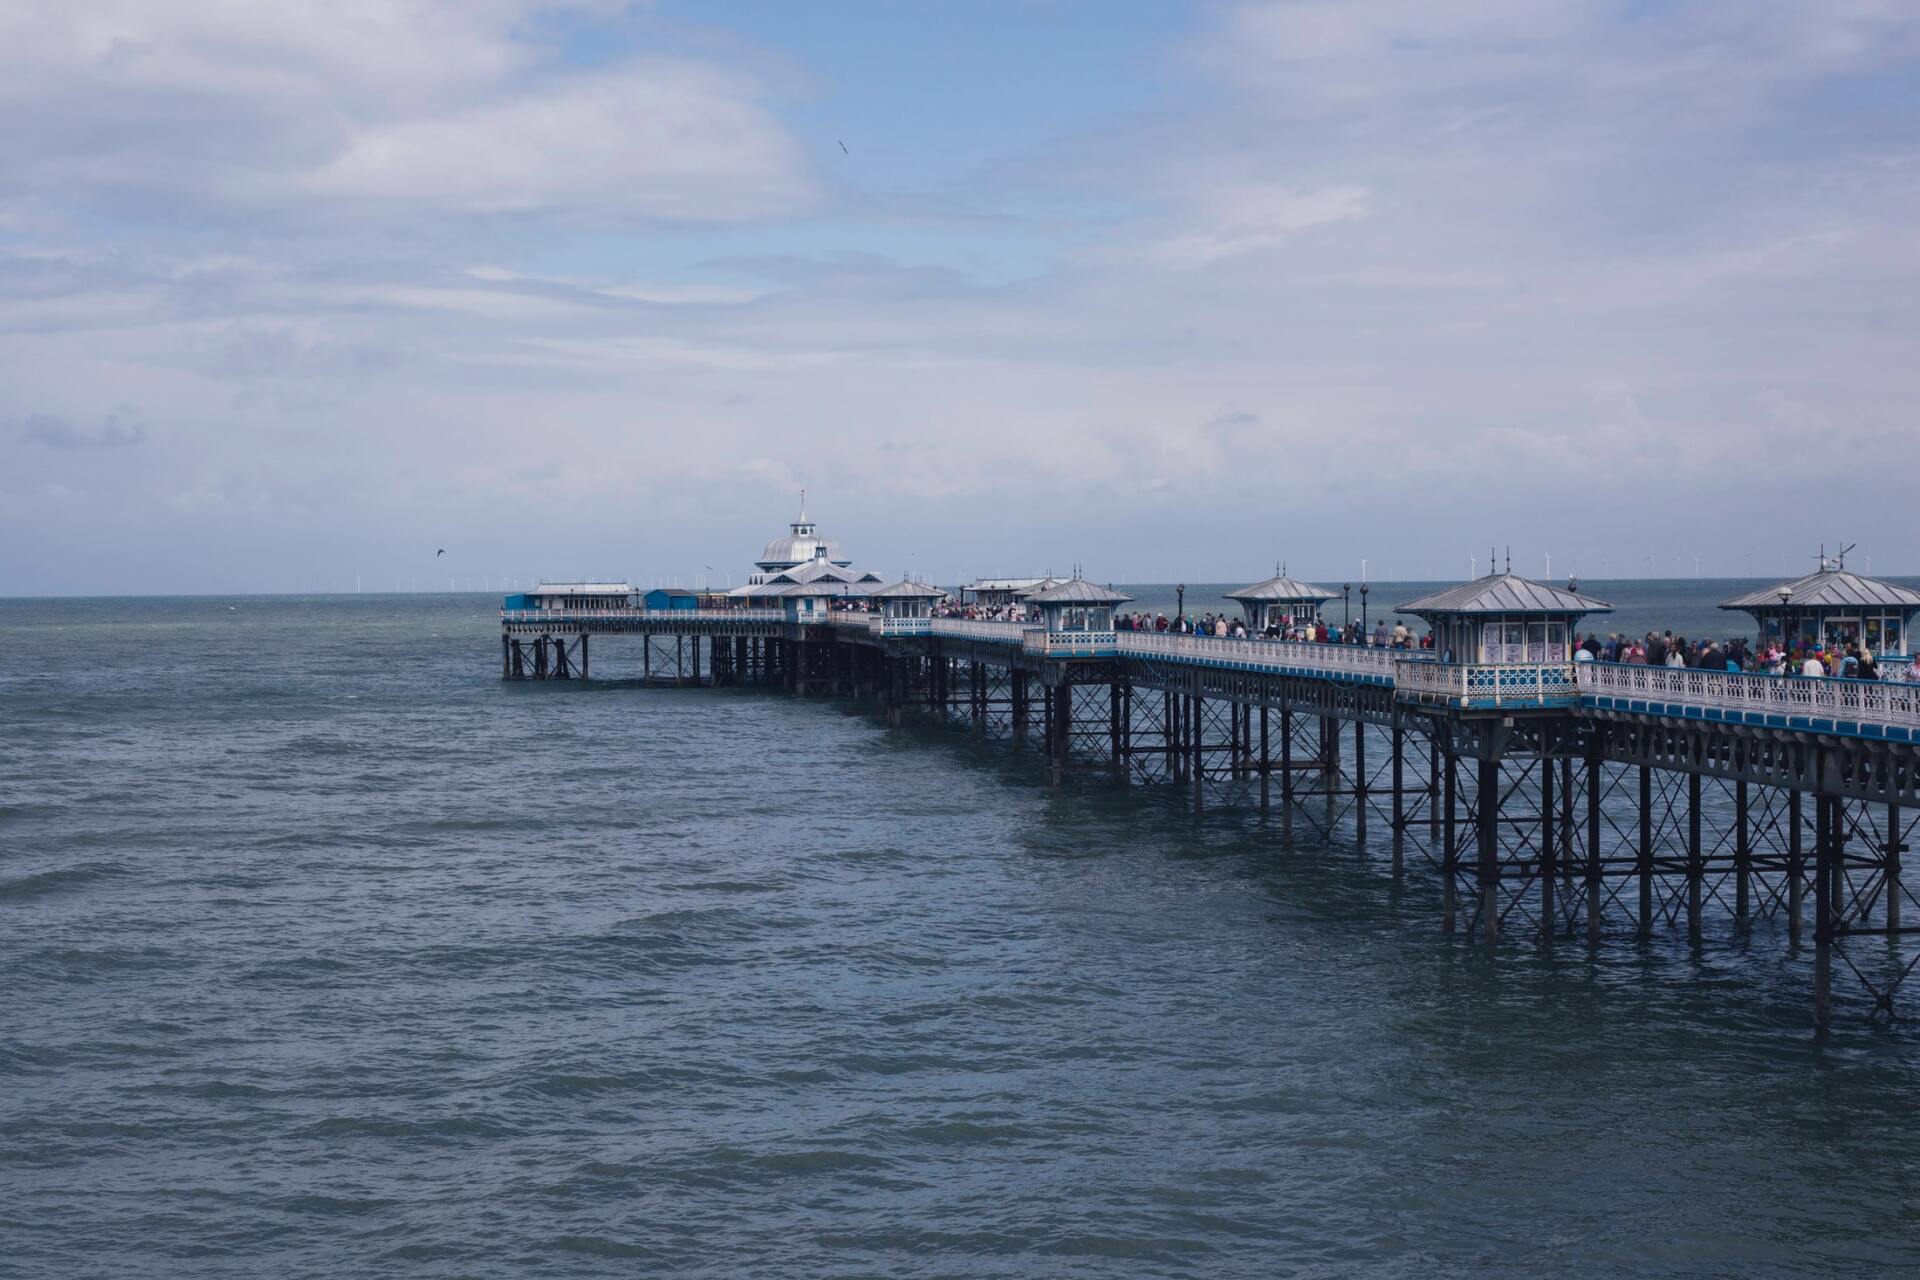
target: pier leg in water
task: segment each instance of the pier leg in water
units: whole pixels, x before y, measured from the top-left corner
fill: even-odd
[[[1444,820],[1442,858],[1444,931],[1449,934],[1455,932],[1457,925],[1458,850],[1457,839],[1457,758],[1448,748],[1444,766]]]
[[[1691,772],[1688,776],[1688,848],[1687,852],[1688,906],[1688,924],[1690,941],[1697,945],[1700,941],[1705,870],[1702,830],[1702,776]]]
[[[578,663],[578,678],[583,681],[590,679],[589,648],[590,635],[583,633],[579,640]]]
[[[1736,892],[1735,915],[1737,924],[1743,928],[1750,923],[1751,906],[1752,858],[1749,785],[1746,781],[1738,781],[1735,786],[1735,872]],[[1736,770],[1746,767],[1745,747],[1736,746],[1735,765]]]
[[[1198,693],[1198,682],[1196,677],[1195,684],[1195,693],[1189,698],[1190,726],[1191,779],[1193,784],[1193,801],[1197,812],[1204,809],[1204,787],[1205,779],[1203,707],[1203,700]]]
[[[1490,944],[1497,941],[1500,909],[1499,894],[1500,872],[1498,852],[1498,826],[1501,807],[1499,761],[1482,759],[1478,763],[1478,790],[1476,808],[1482,929],[1484,940]]]
[[[1355,720],[1354,725],[1354,781],[1353,788],[1355,799],[1356,833],[1357,839],[1364,843],[1367,830],[1367,815],[1368,793],[1366,771],[1365,740],[1366,724],[1364,720]]]
[[[1822,794],[1816,796],[1816,818],[1815,924],[1814,1019],[1816,1035],[1824,1036],[1829,1029],[1831,1018],[1831,952],[1834,930],[1833,872],[1837,862],[1833,810],[1838,803]]]
[[[1639,769],[1639,839],[1637,851],[1637,870],[1639,886],[1638,916],[1639,920],[1639,936],[1643,941],[1651,939],[1652,923],[1653,837],[1652,830],[1652,788],[1651,767],[1642,765]]]
[[[1398,880],[1404,873],[1405,815],[1403,774],[1405,733],[1403,713],[1397,704],[1391,713],[1391,734],[1392,876]]]
[[[1886,897],[1885,924],[1889,932],[1889,942],[1895,942],[1901,916],[1902,872],[1901,858],[1902,852],[1901,810],[1899,804],[1889,804],[1887,812],[1887,825],[1884,849],[1884,890]]]
[[[1600,941],[1600,925],[1603,901],[1601,855],[1601,805],[1602,767],[1598,743],[1590,746],[1586,762],[1587,794],[1587,853],[1586,876],[1587,904],[1587,935],[1590,945]]]
[[[1788,796],[1787,905],[1789,939],[1795,942],[1799,941],[1802,931],[1803,903],[1803,888],[1805,880],[1803,793],[1795,788]]]
[[[1556,926],[1555,886],[1558,873],[1556,814],[1554,800],[1555,761],[1548,756],[1541,759],[1541,849],[1540,870],[1541,940],[1551,946]]]
[[[1011,709],[1011,725],[1014,742],[1017,747],[1023,744],[1028,733],[1029,707],[1028,672],[1015,668],[1009,678]]]
[[[1258,763],[1260,787],[1260,806],[1263,817],[1270,813],[1270,795],[1271,761],[1269,749],[1269,708],[1263,703],[1259,709],[1259,758]]]
[[[1114,782],[1123,786],[1128,782],[1128,770],[1124,744],[1124,701],[1121,680],[1115,679],[1109,683],[1110,702],[1109,726],[1110,769]]]

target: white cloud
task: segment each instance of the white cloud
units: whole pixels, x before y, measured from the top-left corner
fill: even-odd
[[[1228,187],[1208,192],[1192,216],[1191,225],[1166,240],[1163,251],[1178,261],[1200,265],[1273,247],[1305,229],[1367,216],[1368,191],[1355,186],[1334,186],[1306,189],[1270,183]]]

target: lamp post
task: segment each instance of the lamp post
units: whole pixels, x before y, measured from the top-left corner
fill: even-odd
[[[1368,623],[1368,603],[1369,585],[1364,580],[1359,588],[1362,599],[1362,630],[1366,631]]]
[[[1176,588],[1177,596],[1176,623],[1184,618],[1184,595],[1185,587],[1184,583],[1179,583]]]
[[[1351,583],[1343,583],[1343,639],[1349,638],[1347,634],[1350,627],[1351,615]]]
[[[1782,648],[1789,661],[1793,654],[1793,647],[1791,631],[1791,614],[1789,608],[1792,592],[1791,586],[1784,585],[1777,590],[1782,606]]]

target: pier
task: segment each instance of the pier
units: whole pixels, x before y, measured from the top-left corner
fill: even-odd
[[[710,594],[669,609],[509,600],[501,615],[504,679],[588,679],[590,637],[638,637],[645,683],[763,687],[795,696],[867,700],[894,726],[919,717],[1029,751],[1051,784],[1088,774],[1109,785],[1176,788],[1196,812],[1239,805],[1274,822],[1289,845],[1340,834],[1386,854],[1391,876],[1424,867],[1439,880],[1441,929],[1480,946],[1522,939],[1544,947],[1682,929],[1697,947],[1710,931],[1746,939],[1764,923],[1792,949],[1812,947],[1812,1024],[1823,1033],[1833,1020],[1836,990],[1861,993],[1867,1017],[1889,1017],[1920,952],[1903,940],[1920,922],[1903,864],[1920,820],[1920,685],[1571,661],[1576,622],[1608,606],[1573,591],[1498,573],[1402,606],[1430,623],[1437,645],[1430,651],[1115,629],[1112,611],[1128,597],[1080,578],[1030,580],[1026,621],[933,617],[942,590],[907,581],[880,588],[822,547],[723,597]],[[1920,607],[1891,609],[1880,626],[1904,628]],[[1274,606],[1252,587],[1248,612]]]

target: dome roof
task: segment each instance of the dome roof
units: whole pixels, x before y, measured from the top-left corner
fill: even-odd
[[[788,534],[769,541],[756,565],[763,570],[775,571],[800,565],[818,558],[843,566],[851,563],[843,554],[838,543],[818,535],[816,526],[806,518],[803,512],[799,519],[790,524]]]

